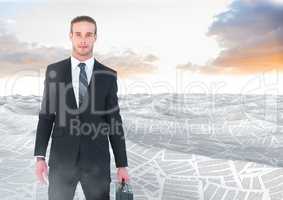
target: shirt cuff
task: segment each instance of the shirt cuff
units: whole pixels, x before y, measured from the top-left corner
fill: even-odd
[[[41,160],[45,160],[45,156],[44,156],[39,155],[35,156],[35,161]]]

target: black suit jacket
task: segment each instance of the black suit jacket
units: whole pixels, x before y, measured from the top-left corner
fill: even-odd
[[[39,118],[37,127],[35,144],[34,155],[41,155],[45,156],[50,136],[52,137],[48,165],[56,167],[71,167],[75,165],[79,157],[79,163],[81,167],[96,170],[102,176],[110,179],[110,163],[109,140],[114,154],[116,167],[128,167],[125,141],[117,94],[117,72],[109,68],[95,60],[91,81],[88,87],[88,92],[81,107],[81,110],[77,108],[75,97],[72,85],[71,64],[71,57],[53,64],[48,65],[45,76],[43,97],[39,114]]]

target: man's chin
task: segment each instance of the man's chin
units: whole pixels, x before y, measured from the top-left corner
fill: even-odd
[[[78,50],[78,54],[81,56],[87,56],[91,54],[91,52],[87,51],[89,52],[79,51]]]

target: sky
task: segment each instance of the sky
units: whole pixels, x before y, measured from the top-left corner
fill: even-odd
[[[134,93],[158,93],[162,92],[173,93],[193,92],[210,93],[283,93],[282,89],[283,53],[283,0],[219,0],[215,1],[203,0],[181,0],[177,1],[169,0],[142,1],[124,0],[106,0],[98,2],[87,0],[0,0],[0,95],[20,94],[25,95],[42,95],[43,77],[47,64],[64,59],[70,55],[71,44],[68,38],[69,24],[72,18],[79,15],[89,15],[97,21],[98,30],[98,37],[94,47],[94,56],[104,64],[118,71],[119,93],[125,94]]]

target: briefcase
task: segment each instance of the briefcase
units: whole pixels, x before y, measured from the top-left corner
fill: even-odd
[[[122,183],[120,183],[116,184],[116,198],[114,199],[119,200],[133,200],[133,193],[132,188],[127,182],[126,184],[123,178]]]

